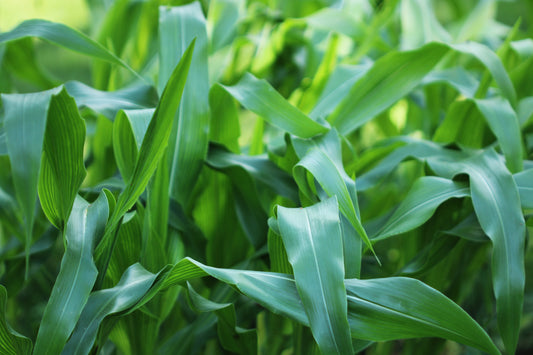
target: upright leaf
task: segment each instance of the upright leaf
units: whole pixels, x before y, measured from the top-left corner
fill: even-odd
[[[293,267],[296,285],[309,321],[312,333],[318,344],[321,351],[326,354],[331,353],[348,354],[353,353],[351,339],[348,329],[346,291],[343,283],[344,275],[343,247],[337,199],[333,197],[325,201],[303,209],[299,208],[290,209],[278,206],[278,217],[280,230],[290,263]]]
[[[93,261],[92,254],[95,242],[103,233],[109,212],[108,203],[105,193],[101,193],[98,199],[92,204],[87,203],[84,199],[78,196],[75,201],[74,206],[65,230],[65,236],[67,248],[61,263],[60,271],[54,284],[50,298],[44,311],[35,346],[34,354],[59,354],[65,345],[79,318],[90,294],[97,276],[97,270]]]
[[[189,202],[194,187],[206,156],[208,147],[209,117],[209,104],[208,100],[209,90],[207,57],[208,53],[208,43],[206,29],[206,21],[199,2],[194,2],[188,5],[173,7],[161,7],[159,16],[160,50],[160,60],[159,87],[161,92],[166,80],[177,62],[191,42],[195,39],[195,48],[182,98],[169,142],[170,174],[170,195],[185,207]]]
[[[96,264],[99,269],[99,274],[96,286],[101,286],[113,250],[114,240],[116,236],[116,230],[122,217],[133,205],[146,187],[159,162],[165,151],[169,138],[174,116],[180,101],[192,56],[194,45],[193,41],[174,70],[162,94],[161,99],[154,113],[142,142],[137,161],[130,181],[119,197],[114,210],[106,227],[106,231],[95,251]]]
[[[67,93],[63,88],[60,93],[51,97],[48,118],[46,122],[46,129],[44,141],[40,177],[38,187],[39,198],[44,212],[48,218],[57,228],[62,229],[68,218],[79,188],[86,174],[83,158],[83,151],[85,140],[85,123],[78,111],[75,101]]]

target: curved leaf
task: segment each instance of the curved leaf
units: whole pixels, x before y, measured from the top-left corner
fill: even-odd
[[[487,334],[466,312],[441,293],[417,280],[403,277],[391,277],[389,278],[365,280],[351,279],[345,281],[348,298],[350,328],[354,337],[377,341],[383,341],[424,336],[436,336],[466,344],[495,355],[500,353]]]
[[[110,52],[101,45],[88,37],[82,33],[63,24],[51,22],[46,20],[34,19],[23,22],[11,31],[0,34],[0,43],[8,42],[29,37],[36,37],[77,52],[112,63],[119,65],[127,69],[137,76],[139,75],[119,58]]]
[[[134,264],[126,270],[119,282],[115,287],[94,292],[90,295],[72,335],[61,354],[88,354],[90,351],[96,338],[98,329],[104,318],[111,314],[120,312],[126,310],[131,307],[142,298],[152,285],[157,275],[147,271],[139,264]]]
[[[448,162],[436,159],[428,161],[429,165],[440,175],[450,178],[459,173],[467,173],[470,178],[470,187],[472,200],[476,214],[482,228],[493,243],[492,268],[493,287],[496,300],[498,326],[506,348],[509,353],[514,353],[517,344],[523,305],[525,278],[524,261],[525,235],[525,222],[521,211],[520,198],[516,184],[502,160],[492,148],[463,161]]]
[[[30,355],[32,352],[32,343],[30,339],[21,335],[12,329],[6,321],[5,317],[7,298],[7,291],[3,285],[0,285],[0,349],[3,354],[8,355]]]
[[[375,241],[382,240],[392,236],[404,233],[419,226],[429,219],[440,204],[449,199],[469,196],[469,189],[466,184],[438,177],[423,177],[417,180],[405,198],[387,221],[371,240]]]
[[[258,79],[251,74],[247,73],[238,83],[232,86],[221,86],[246,108],[260,116],[270,123],[294,135],[305,138],[309,138],[318,134],[327,132],[328,128],[318,123],[310,118],[298,109],[289,103],[266,81]]]

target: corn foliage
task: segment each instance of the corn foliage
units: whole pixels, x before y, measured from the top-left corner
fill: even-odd
[[[0,354],[354,354],[524,354],[533,350],[533,252],[527,239],[533,205],[533,59],[533,5],[530,1],[390,0],[204,0],[199,2],[152,0],[87,0],[92,22],[83,32],[63,24],[34,18],[0,33]]]

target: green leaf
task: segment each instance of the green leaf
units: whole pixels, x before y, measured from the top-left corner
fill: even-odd
[[[441,60],[444,55],[453,51],[473,56],[486,66],[507,99],[514,105],[516,101],[516,94],[509,77],[497,55],[485,46],[477,43],[471,43],[452,45],[446,45],[442,43],[429,43],[415,50],[403,52],[392,52],[378,59],[367,73],[355,83],[347,97],[342,101],[328,118],[329,122],[338,129],[341,134],[345,135],[355,130],[413,90],[422,80]]]
[[[378,341],[384,341],[417,337],[425,337],[436,336],[456,341],[482,350],[492,354],[501,354],[487,334],[466,312],[441,293],[417,280],[403,277],[391,277],[387,278],[365,280],[351,279],[345,281],[348,294],[349,319],[352,336],[362,339]]]
[[[126,270],[119,282],[115,287],[94,292],[90,296],[85,306],[74,331],[68,342],[63,350],[62,354],[88,354],[93,346],[94,342],[96,338],[98,329],[104,318],[109,315],[123,311],[135,305],[149,289],[156,278],[157,274],[153,274],[147,271],[139,264],[134,264]]]
[[[483,100],[476,100],[476,105],[486,119],[489,126],[497,138],[502,151],[506,159],[506,165],[512,173],[523,170],[523,153],[519,123],[517,116],[515,112],[507,100],[499,98],[492,98]]]
[[[359,237],[369,248],[374,253],[372,245],[361,223],[359,215],[359,210],[355,182],[346,173],[342,164],[341,147],[338,135],[334,129],[327,134],[310,141],[294,140],[295,149],[298,155],[303,157],[293,169],[294,178],[302,192],[311,200],[316,200],[314,191],[314,185],[310,186],[307,179],[305,170],[309,171],[318,182],[328,196],[336,196],[342,213],[352,225]]]
[[[291,264],[293,268],[296,285],[309,321],[312,333],[322,353],[336,353],[345,354],[354,353],[348,328],[346,293],[343,282],[344,276],[343,244],[340,224],[339,209],[336,196],[325,201],[303,209],[278,207],[278,218],[281,235]]]
[[[103,237],[95,251],[96,264],[99,269],[99,274],[96,286],[101,286],[112,253],[116,231],[120,221],[126,212],[132,207],[146,187],[158,164],[165,151],[169,138],[174,116],[178,107],[186,80],[189,66],[191,61],[194,45],[193,41],[174,70],[167,84],[151,120],[141,146],[138,159],[130,181],[124,190],[120,195]]]
[[[232,86],[220,85],[246,108],[260,116],[273,125],[294,135],[304,138],[309,138],[318,134],[327,132],[328,128],[318,123],[310,118],[298,109],[286,101],[267,81],[258,79],[248,72],[238,83]]]
[[[392,236],[407,232],[419,226],[428,220],[440,204],[451,198],[457,198],[469,196],[469,189],[465,184],[438,177],[423,177],[417,180],[407,195],[392,215],[371,240],[375,241],[382,240]]]
[[[133,85],[129,87],[115,91],[101,91],[76,81],[67,81],[64,85],[69,94],[75,98],[78,107],[86,107],[105,116],[110,120],[114,120],[119,110],[132,110],[150,108],[157,106],[157,94],[154,88],[148,85]]]
[[[120,110],[113,125],[113,149],[117,165],[125,182],[129,182],[135,168],[138,158],[138,154],[147,130],[154,112],[152,109],[146,109],[142,110]]]
[[[525,224],[521,209],[520,198],[516,184],[501,158],[492,148],[463,161],[447,162],[443,160],[430,160],[429,165],[440,175],[450,178],[460,173],[465,173],[469,175],[471,196],[475,211],[482,228],[493,243],[492,263],[492,275],[499,329],[506,348],[509,353],[514,353],[517,344],[523,305],[525,277],[524,262],[525,234]]]
[[[433,68],[449,50],[446,45],[434,43],[430,43],[416,50],[404,52],[393,52],[381,57],[367,73],[355,83],[347,97],[342,101],[328,118],[329,122],[338,129],[341,134],[346,134],[352,132],[415,88],[420,82]]]
[[[533,208],[533,169],[529,169],[522,172],[515,174],[513,177],[517,186],[520,197],[521,204],[523,208]]]
[[[79,318],[90,294],[97,276],[97,271],[93,261],[92,254],[94,243],[103,233],[109,212],[107,199],[104,193],[101,193],[98,199],[92,204],[87,203],[84,199],[78,196],[75,201],[71,215],[65,229],[65,236],[67,248],[61,263],[61,268],[53,287],[52,292],[42,318],[33,354],[59,354],[65,345]]]
[[[24,220],[26,258],[27,268],[29,261],[29,247],[31,246],[34,220],[37,197],[38,183],[46,124],[52,95],[57,94],[61,88],[58,88],[42,92],[27,94],[0,94],[2,101],[4,112],[3,127],[5,134],[7,150],[11,164],[11,168],[16,195]]]
[[[9,42],[28,37],[36,37],[77,52],[99,59],[122,66],[138,76],[126,63],[99,44],[82,33],[63,24],[38,19],[28,20],[23,22],[11,31],[0,34],[0,43]]]
[[[18,333],[12,329],[6,321],[5,317],[7,298],[7,291],[3,285],[0,285],[0,349],[4,355],[30,355],[32,352],[32,343],[30,339]]]
[[[175,65],[189,44],[194,40],[195,46],[187,80],[169,142],[170,176],[170,195],[186,208],[190,201],[192,192],[198,176],[203,166],[208,147],[209,115],[209,104],[208,100],[209,90],[207,53],[208,45],[206,29],[206,21],[199,2],[195,2],[188,5],[175,7],[161,7],[159,15],[160,51],[160,62],[159,85],[160,92]]]
[[[203,297],[196,292],[188,282],[189,297],[196,310],[200,312],[204,312],[215,313],[218,319],[217,326],[218,335],[223,348],[231,352],[244,355],[257,353],[257,335],[255,329],[242,329],[236,325],[236,318],[235,307],[233,303],[228,303],[222,304],[211,301]]]
[[[79,113],[74,99],[67,94],[66,90],[62,89],[58,94],[51,97],[43,146],[43,151],[38,189],[39,197],[43,211],[50,221],[59,229],[63,229],[71,210],[79,188],[86,174],[83,158],[83,151],[85,140],[85,123]]]

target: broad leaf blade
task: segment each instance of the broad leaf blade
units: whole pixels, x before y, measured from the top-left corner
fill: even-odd
[[[294,270],[296,285],[309,320],[312,332],[320,348],[323,353],[353,353],[351,339],[348,330],[346,294],[343,283],[344,275],[343,247],[337,199],[333,197],[325,201],[303,209],[299,208],[291,209],[278,206],[278,218],[281,235],[291,264]]]
[[[345,281],[348,298],[350,327],[353,336],[358,338],[379,341],[426,336],[436,336],[456,341],[496,355],[500,353],[484,330],[463,310],[449,299],[439,292],[417,280],[403,277],[393,277],[389,278],[364,280],[352,279]]]
[[[469,174],[471,195],[475,211],[482,228],[493,243],[492,266],[493,285],[496,303],[498,326],[506,348],[509,353],[514,353],[517,345],[524,298],[525,272],[524,268],[525,224],[521,209],[519,193],[513,177],[506,168],[501,158],[496,154],[494,150],[490,149],[461,162],[449,162],[434,160],[429,162],[430,166],[439,174],[450,178],[459,173]]]
[[[85,141],[85,123],[79,113],[75,102],[67,93],[64,88],[59,94],[52,96],[49,109],[44,141],[40,177],[38,187],[39,197],[43,211],[48,218],[58,229],[62,229],[67,220],[79,188],[86,174],[83,158],[83,149]]]

